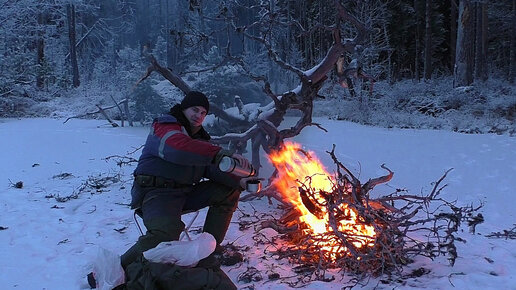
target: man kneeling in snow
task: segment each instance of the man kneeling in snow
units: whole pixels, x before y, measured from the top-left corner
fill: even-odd
[[[238,161],[242,167],[250,167],[249,161],[241,155],[231,153],[208,142],[210,136],[204,129],[202,124],[209,110],[209,101],[202,92],[190,91],[180,103],[173,106],[168,114],[155,119],[134,173],[135,177],[131,193],[132,197],[131,207],[138,210],[142,217],[147,232],[139,238],[137,242],[121,256],[121,265],[125,269],[134,262],[141,259],[142,253],[155,247],[162,242],[178,240],[185,226],[181,219],[183,213],[209,207],[205,221],[203,231],[213,236],[219,249],[229,227],[232,216],[237,207],[238,200],[247,180],[220,170],[217,165],[224,156],[230,156]],[[211,268],[218,268],[215,252],[200,261],[198,267]]]

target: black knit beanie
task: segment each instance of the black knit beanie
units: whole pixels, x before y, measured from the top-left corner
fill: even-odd
[[[191,91],[186,94],[186,95],[183,100],[182,99],[181,106],[182,110],[185,110],[191,107],[196,106],[201,106],[205,108],[208,113],[209,109],[209,102],[205,94],[202,93],[197,91]]]

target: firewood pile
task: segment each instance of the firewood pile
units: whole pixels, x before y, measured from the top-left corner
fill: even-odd
[[[416,256],[423,256],[432,259],[444,255],[452,266],[457,256],[456,242],[466,242],[456,234],[465,222],[469,227],[471,232],[475,232],[475,226],[483,221],[482,215],[476,212],[483,206],[472,207],[472,205],[461,207],[441,197],[441,192],[446,186],[443,182],[450,170],[446,171],[442,177],[434,183],[430,193],[421,195],[413,195],[402,189],[398,189],[393,193],[376,198],[370,197],[370,192],[376,185],[387,182],[392,178],[393,172],[383,165],[388,174],[368,181],[363,185],[335,156],[334,147],[330,154],[337,167],[335,177],[325,177],[332,185],[323,190],[315,184],[316,175],[307,176],[304,180],[297,180],[297,193],[300,203],[292,202],[290,206],[285,206],[285,214],[278,220],[268,220],[261,223],[261,228],[273,228],[280,233],[285,243],[271,252],[280,259],[286,258],[303,270],[305,276],[309,271],[313,280],[325,280],[325,272],[329,269],[340,269],[347,274],[351,274],[361,279],[384,275],[401,277],[405,266],[411,263]],[[310,216],[322,223],[323,228],[311,220],[305,217]],[[310,160],[314,159],[308,152],[302,152]],[[281,176],[282,167],[275,164],[279,171]],[[286,165],[290,169],[296,166],[291,164]]]

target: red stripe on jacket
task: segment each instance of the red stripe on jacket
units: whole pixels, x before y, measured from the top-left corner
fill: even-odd
[[[189,136],[182,131],[182,126],[178,123],[157,123],[157,122],[153,124],[154,130],[154,134],[160,138],[161,138],[169,132],[172,131],[177,131],[182,132],[173,135],[167,139],[165,144],[168,146],[181,151],[189,152],[205,156],[214,157],[222,148],[205,141],[194,139]]]

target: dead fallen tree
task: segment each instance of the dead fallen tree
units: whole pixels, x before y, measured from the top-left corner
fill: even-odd
[[[299,81],[298,87],[283,93],[273,93],[271,82],[264,76],[255,74],[252,69],[252,64],[246,64],[243,58],[231,55],[230,50],[217,67],[228,64],[237,65],[252,79],[263,84],[263,91],[273,101],[265,107],[256,120],[242,120],[227,114],[214,104],[209,105],[216,116],[241,129],[242,133],[230,133],[223,136],[211,138],[211,142],[218,144],[229,144],[230,148],[238,153],[242,153],[250,141],[252,150],[251,157],[253,167],[259,171],[261,165],[259,153],[260,149],[267,153],[280,147],[285,139],[291,138],[297,135],[307,126],[321,126],[312,121],[313,101],[320,96],[319,91],[328,78],[328,74],[336,69],[337,63],[345,54],[353,54],[357,47],[365,43],[371,30],[349,13],[339,1],[333,1],[336,23],[325,25],[317,22],[313,27],[302,28],[303,33],[313,30],[320,30],[325,33],[331,34],[333,42],[326,55],[318,64],[307,70],[294,66],[280,57],[281,54],[271,40],[277,30],[272,28],[258,33],[255,28],[260,27],[299,25],[293,20],[288,23],[283,22],[271,5],[259,5],[263,15],[248,25],[235,25],[233,17],[220,15],[220,20],[223,21],[244,37],[253,41],[265,50],[270,58],[278,67],[295,75]],[[144,51],[149,64],[145,73],[136,83],[137,85],[144,81],[154,72],[158,73],[186,94],[192,90],[179,74],[175,73],[172,68],[161,65],[151,53]],[[288,110],[298,110],[301,114],[299,120],[295,125],[289,128],[278,130]],[[344,64],[340,62],[339,67],[341,71],[339,77],[348,78],[357,73],[355,69],[349,68],[344,68]],[[347,37],[345,25],[354,27],[353,38]]]

